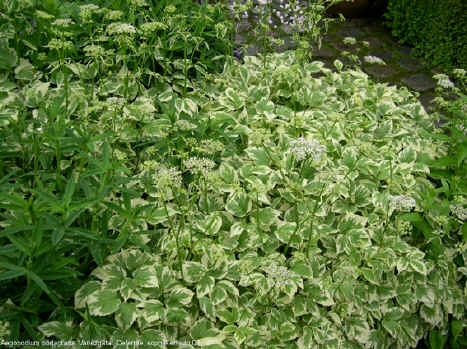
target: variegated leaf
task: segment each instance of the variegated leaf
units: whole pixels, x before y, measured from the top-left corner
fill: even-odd
[[[136,320],[138,316],[138,311],[136,307],[136,303],[122,303],[119,308],[117,312],[115,314],[115,320],[119,328],[123,330],[124,331],[128,330]]]
[[[86,305],[88,297],[94,292],[100,289],[102,284],[96,281],[89,281],[78,289],[75,294],[74,299],[75,308],[78,309],[84,308]]]
[[[87,302],[89,309],[91,315],[100,316],[104,316],[109,315],[116,312],[119,308],[121,301],[120,297],[118,293],[114,291],[106,289],[98,290],[93,293],[87,298]]]

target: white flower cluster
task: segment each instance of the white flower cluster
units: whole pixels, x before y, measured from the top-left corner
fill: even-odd
[[[343,39],[343,43],[349,45],[355,45],[357,41],[354,37],[346,37]]]
[[[413,227],[411,223],[407,221],[399,220],[397,221],[396,222],[396,227],[401,235],[404,235],[409,233],[412,232]]]
[[[467,208],[465,208],[461,205],[451,205],[450,207],[453,214],[459,219],[463,221],[467,220]]]
[[[286,284],[293,272],[288,270],[287,267],[282,266],[278,266],[275,264],[271,264],[271,265],[264,268],[264,269],[268,274],[268,275],[273,277],[276,286],[280,287]]]
[[[305,14],[305,9],[297,2],[295,5],[291,4],[286,0],[279,0],[277,9],[272,8],[273,1],[269,0],[256,0],[256,5],[253,6],[253,12],[266,19],[269,25],[276,27],[281,24],[289,25],[291,30],[299,30],[304,26],[306,21]],[[272,13],[280,22],[280,24],[274,24],[273,18],[270,14]],[[242,17],[246,19],[251,15],[245,10]],[[318,12],[322,10],[319,6],[311,5]],[[241,9],[241,4],[240,6],[233,4]],[[312,29],[310,24],[309,30]],[[271,8],[271,12],[267,11]]]
[[[169,187],[181,187],[182,181],[181,172],[177,168],[173,167],[167,167],[154,160],[147,160],[142,165],[143,171],[150,174],[156,185],[159,189],[163,190]]]
[[[453,74],[457,76],[458,77],[464,77],[466,73],[467,72],[463,69],[454,69],[453,72]]]
[[[51,25],[59,27],[66,28],[75,23],[74,22],[72,19],[68,18],[64,18],[60,19],[57,19],[51,23],[53,24]]]
[[[438,85],[443,88],[448,89],[448,88],[453,89],[455,87],[453,83],[448,79],[442,79],[438,80]]]
[[[125,104],[125,99],[120,97],[110,97],[106,99],[105,103],[108,109],[112,111],[118,111],[122,109]]]
[[[296,159],[301,160],[308,158],[319,159],[326,149],[326,147],[321,144],[317,141],[313,139],[309,141],[302,137],[295,140],[290,141],[290,147],[289,151],[294,155]]]
[[[205,158],[192,157],[184,162],[184,166],[191,172],[194,174],[197,173],[201,173],[205,175],[207,175],[211,169],[212,170],[215,166],[215,162],[209,159]]]
[[[137,7],[144,7],[148,5],[145,0],[129,0],[129,2],[132,6]]]
[[[151,34],[159,30],[165,30],[167,29],[167,25],[163,23],[159,22],[149,22],[145,23],[140,26],[140,30],[146,35]]]
[[[80,12],[96,12],[100,11],[100,7],[94,4],[87,4],[85,5],[79,6]]]
[[[378,57],[372,56],[365,56],[364,58],[365,62],[369,63],[370,64],[375,64],[386,65],[386,64],[383,60]]]
[[[48,44],[47,47],[50,49],[54,49],[58,51],[63,50],[63,51],[72,50],[74,47],[72,42],[70,41],[63,40],[59,39],[51,39]]]
[[[106,52],[104,48],[98,45],[88,45],[83,48],[83,49],[85,53],[85,56],[92,57],[104,57]]]
[[[118,20],[123,17],[124,13],[122,11],[116,10],[110,10],[105,14],[104,18],[107,20],[113,21]]]
[[[432,77],[437,81],[438,86],[442,87],[443,88],[449,88],[453,89],[455,87],[454,85],[447,75],[443,74],[437,74]]]
[[[107,26],[107,32],[111,35],[115,35],[132,34],[136,33],[136,29],[131,24],[123,23],[115,22],[117,23],[111,23],[111,24]]]
[[[226,148],[225,147],[223,143],[217,140],[212,140],[208,139],[210,140],[202,140],[200,144],[200,146],[198,150],[203,153],[210,154],[214,154],[222,151]]]
[[[88,5],[83,5],[79,7],[80,10],[79,15],[82,19],[82,20],[86,21],[91,20],[92,16],[94,13],[98,13],[101,11],[100,7],[94,4],[86,4]]]
[[[398,195],[392,196],[394,195],[389,195],[390,205],[393,209],[398,210],[409,210],[415,207],[416,205],[416,201],[412,197],[404,195]]]
[[[168,187],[181,187],[182,183],[182,179],[180,171],[174,167],[168,168],[162,165],[152,178],[156,181],[156,184],[160,189]]]

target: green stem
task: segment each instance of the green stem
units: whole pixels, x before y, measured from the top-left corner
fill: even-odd
[[[171,232],[175,235],[177,247],[177,256],[179,263],[180,270],[183,278],[183,271],[181,262],[181,258],[180,253],[178,241],[178,234],[177,234],[173,224],[173,222],[170,216],[169,215],[167,205],[165,201],[164,195],[162,193],[161,197],[164,208],[166,214],[168,219]]]
[[[296,222],[296,227],[288,242],[284,251],[284,255],[286,255],[289,248],[291,242],[296,235],[298,231],[300,226],[303,221],[299,223],[298,215],[298,211],[297,204],[295,207],[297,215]]]
[[[184,36],[184,73],[185,77],[184,86],[184,97],[186,97],[187,83],[187,73],[188,75],[187,68],[187,45],[186,36]]]
[[[318,208],[320,208],[323,203],[323,202],[321,199],[321,197],[323,193],[325,188],[325,184],[324,184],[321,190],[319,196],[320,204],[318,207],[318,201],[315,202],[315,204],[314,208],[312,212],[310,223],[310,236],[308,241],[307,248],[306,256],[310,257],[309,256],[309,252],[311,247],[311,238],[313,227],[313,222],[314,216]]]

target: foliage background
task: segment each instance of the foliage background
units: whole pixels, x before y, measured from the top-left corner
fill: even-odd
[[[460,0],[447,0],[443,1],[427,0],[390,0],[387,11],[384,16],[388,20],[387,24],[392,30],[392,34],[403,43],[407,43],[415,47],[415,53],[424,57],[429,63],[449,70],[454,67],[467,68],[467,2]]]

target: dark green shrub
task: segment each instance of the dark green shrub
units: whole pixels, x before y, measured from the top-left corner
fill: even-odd
[[[392,30],[392,34],[402,42],[415,46],[415,54],[422,56],[431,64],[447,69],[467,67],[467,3],[462,0],[447,0],[443,1],[429,0],[390,0],[384,17],[388,20],[387,24]]]

